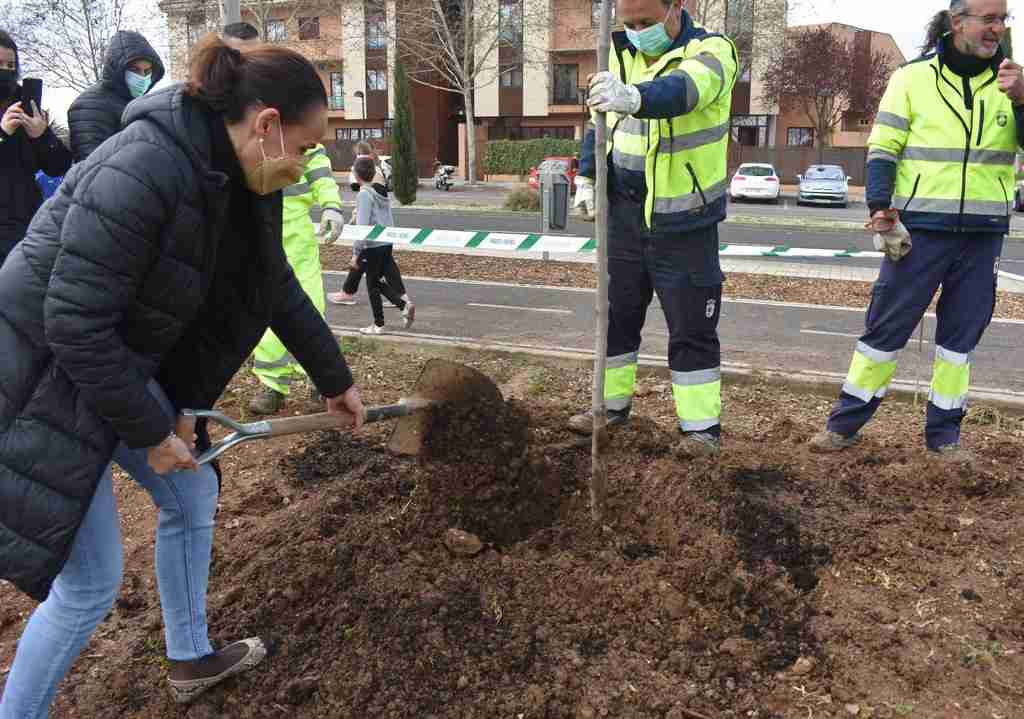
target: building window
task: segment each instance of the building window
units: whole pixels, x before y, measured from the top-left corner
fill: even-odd
[[[372,15],[367,17],[366,26],[366,48],[374,50],[384,49],[386,46],[386,21],[384,17],[380,15]]]
[[[367,71],[367,89],[370,91],[385,91],[388,89],[387,80],[387,75],[386,70],[380,69],[371,69]]]
[[[517,89],[523,87],[523,67],[520,63],[516,65],[508,65],[502,67],[500,81],[500,87],[508,89]]]
[[[386,119],[384,122],[383,131],[383,135],[386,137],[391,137],[393,133],[393,119]]]
[[[344,110],[344,93],[343,72],[330,72],[330,89],[329,106],[331,110]]]
[[[814,128],[790,127],[787,133],[787,145],[792,146],[813,146],[814,142]]]
[[[574,105],[580,103],[579,92],[579,64],[555,64],[553,74],[553,104],[569,104]]]
[[[356,141],[378,139],[383,139],[385,133],[383,128],[337,128],[335,132],[336,140],[343,141]]]
[[[285,21],[281,19],[271,19],[266,21],[265,35],[267,42],[274,43],[280,43],[287,41],[287,29]]]
[[[205,13],[203,11],[190,13],[186,17],[186,30],[187,40],[189,47],[195,45],[198,41],[206,32],[206,20]]]
[[[505,46],[521,47],[523,39],[523,0],[500,0],[499,13],[499,35],[500,43]]]
[[[599,28],[602,9],[602,4],[601,0],[591,0],[591,20],[593,28]],[[613,0],[611,11],[611,22],[614,27],[616,20],[616,4]]]
[[[303,41],[315,40],[320,39],[320,32],[319,17],[298,17],[299,33],[299,39]]]

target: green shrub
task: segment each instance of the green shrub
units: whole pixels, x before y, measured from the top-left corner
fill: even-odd
[[[545,138],[544,139],[520,141],[489,141],[483,166],[485,174],[492,175],[500,174],[525,175],[542,162],[545,157],[554,156],[577,156],[580,151],[580,142],[576,140]]]
[[[540,211],[540,200],[539,193],[527,188],[519,188],[509,193],[506,198],[504,206],[507,210],[528,211]]]

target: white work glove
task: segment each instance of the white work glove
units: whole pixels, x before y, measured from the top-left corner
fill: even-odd
[[[335,243],[341,235],[345,224],[345,220],[344,216],[340,210],[333,208],[327,208],[323,210],[318,233],[321,244]]]
[[[641,104],[641,96],[639,91],[635,86],[624,84],[613,72],[603,71],[592,76],[589,88],[588,106],[599,112],[615,112],[620,114],[631,115],[639,111]]]
[[[593,221],[595,213],[595,198],[594,183],[592,179],[577,174],[574,181],[576,189],[575,198],[573,208],[580,208],[580,214],[584,220]]]
[[[874,233],[874,245],[877,251],[883,252],[890,261],[897,262],[904,258],[912,250],[912,240],[909,232],[900,220],[898,209],[890,209],[875,212],[864,228]]]

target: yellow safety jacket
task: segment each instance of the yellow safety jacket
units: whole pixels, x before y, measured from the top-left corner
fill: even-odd
[[[904,66],[894,73],[882,100],[869,141],[867,198],[870,205],[891,202],[908,228],[935,231],[1008,232],[1015,185],[1014,164],[1019,141],[1012,101],[999,90],[996,80],[1001,53],[993,61],[992,67],[974,78],[964,78],[952,72],[943,61],[941,44],[939,51]],[[882,163],[893,163],[896,169],[894,187],[889,182]]]

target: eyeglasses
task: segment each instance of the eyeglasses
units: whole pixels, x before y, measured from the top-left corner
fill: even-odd
[[[993,26],[999,24],[1005,27],[1009,27],[1014,20],[1014,16],[1009,14],[999,15],[982,15],[967,13],[960,13],[960,16],[964,17],[977,19],[987,26]]]

